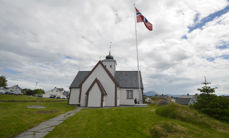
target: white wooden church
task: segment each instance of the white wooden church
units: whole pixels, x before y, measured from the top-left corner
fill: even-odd
[[[142,81],[141,72],[138,76],[138,71],[116,71],[116,61],[113,57],[109,52],[105,59],[98,62],[91,71],[79,71],[75,78],[70,86],[70,91],[69,104],[79,105],[85,107],[114,107],[122,105],[135,105],[135,98],[141,105],[143,101],[143,85]],[[138,77],[140,75],[140,90],[139,88]]]

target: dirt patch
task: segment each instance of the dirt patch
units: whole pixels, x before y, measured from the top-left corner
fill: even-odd
[[[41,111],[36,111],[33,113],[40,114],[53,114],[57,112],[56,110],[43,110]]]

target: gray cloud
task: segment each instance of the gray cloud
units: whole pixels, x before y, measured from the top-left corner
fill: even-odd
[[[34,88],[36,80],[40,87],[48,90],[55,86],[67,89],[79,69],[82,70],[91,70],[101,57],[105,57],[108,52],[109,42],[112,41],[112,54],[117,61],[117,70],[136,70],[136,56],[134,26],[134,17],[135,13],[130,1],[114,0],[104,1],[106,0],[90,1],[70,0],[66,1],[56,0],[39,1],[31,0],[22,0],[14,1],[0,0],[0,73],[6,76],[9,80],[9,85],[18,84],[24,87]],[[204,75],[208,76],[212,83],[220,87],[217,91],[218,94],[228,93],[229,76],[228,69],[229,63],[222,58],[218,58],[211,62],[205,59],[212,57],[216,57],[229,54],[228,49],[221,50],[216,48],[219,41],[227,41],[229,34],[223,30],[228,30],[229,17],[228,13],[214,20],[210,23],[206,24],[204,30],[195,30],[189,34],[187,29],[193,22],[198,12],[200,19],[225,7],[229,3],[225,0],[221,0],[217,2],[211,1],[194,1],[190,2],[181,0],[175,1],[158,0],[154,1],[146,0],[139,0],[135,2],[138,8],[154,26],[154,32],[149,32],[142,23],[137,24],[140,64],[145,86],[145,91],[154,90],[170,94],[183,93],[195,93],[200,84]],[[4,71],[10,69],[21,73],[15,74]],[[187,39],[182,39],[183,34],[187,35]]]

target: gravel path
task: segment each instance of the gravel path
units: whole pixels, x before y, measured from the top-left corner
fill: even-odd
[[[74,115],[82,109],[81,107],[77,107],[77,109],[73,110],[70,111],[60,115],[51,119],[41,123],[37,126],[26,131],[22,133],[15,137],[18,138],[42,138],[50,132],[58,125],[68,118]]]

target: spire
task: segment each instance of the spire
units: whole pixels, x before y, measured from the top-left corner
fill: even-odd
[[[113,56],[111,54],[111,48],[112,42],[110,42],[109,47],[109,55],[106,56],[106,59],[113,59]]]
[[[111,57],[111,50],[112,42],[110,42],[109,49],[109,54]]]

